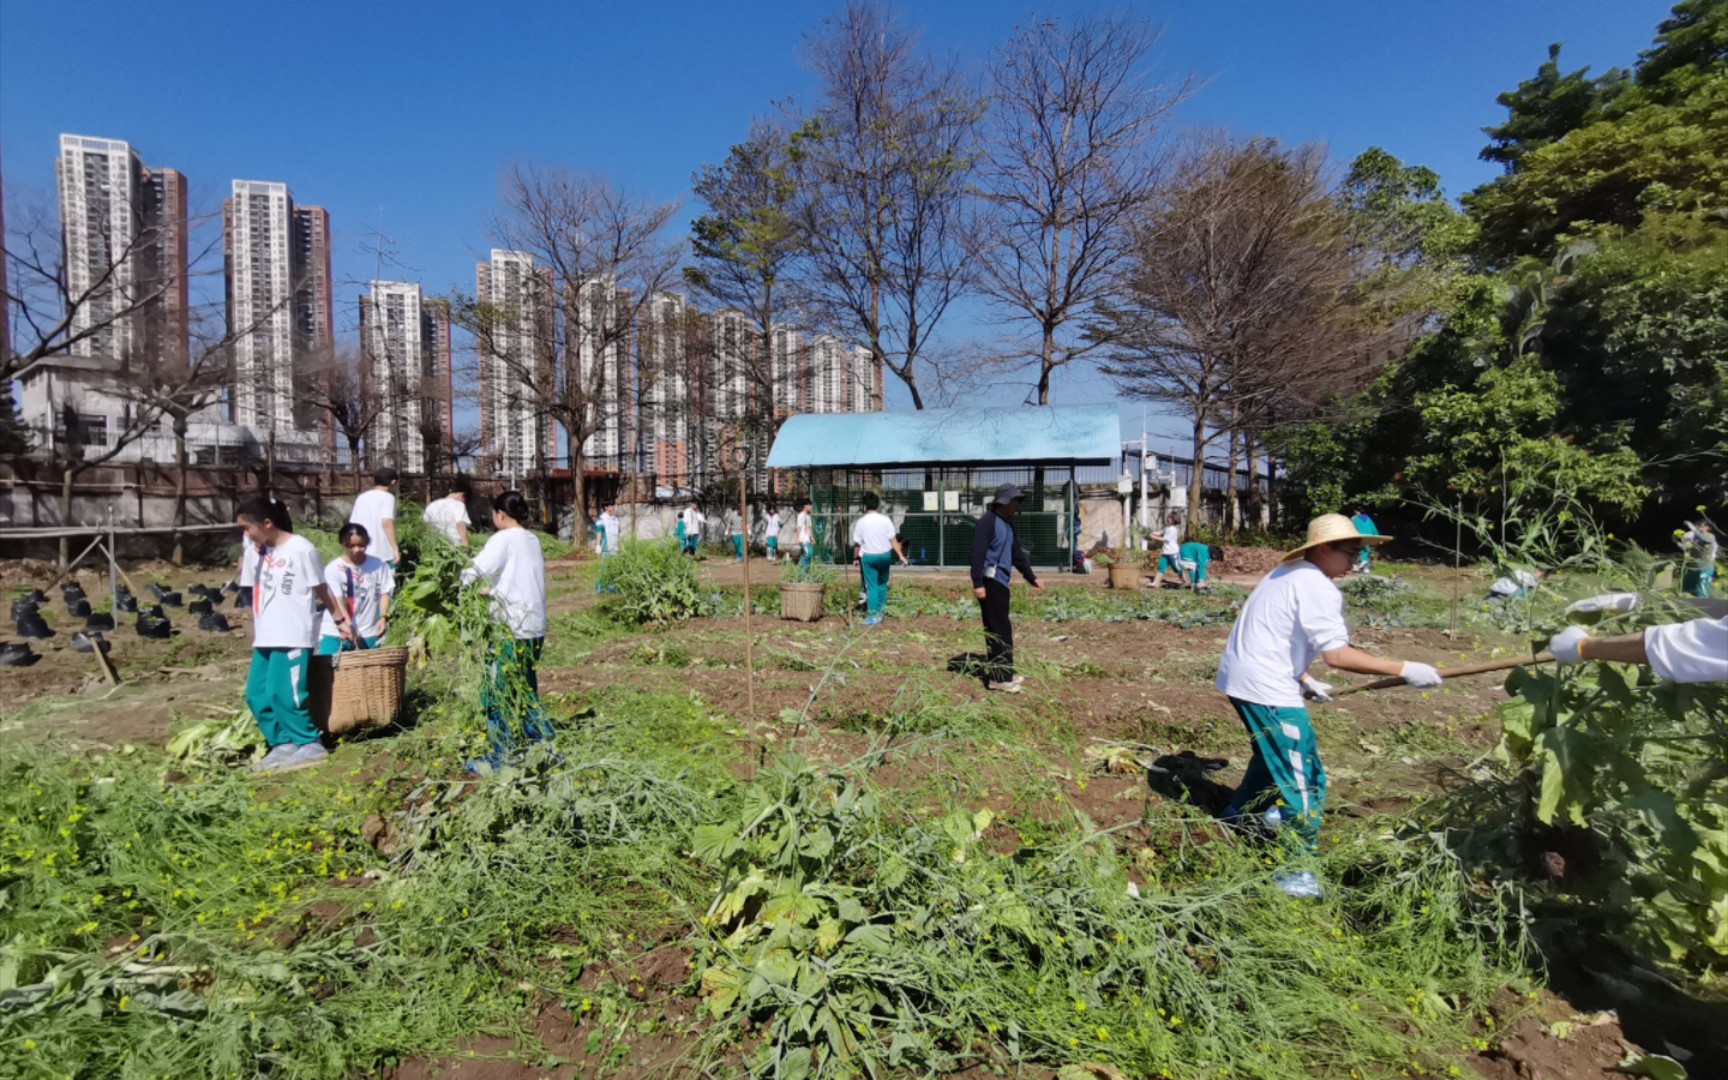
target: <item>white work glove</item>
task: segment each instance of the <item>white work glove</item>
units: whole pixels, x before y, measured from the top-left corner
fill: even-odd
[[[1331,692],[1334,688],[1331,684],[1324,683],[1307,674],[1299,678],[1304,698],[1314,701],[1324,703],[1332,701]]]
[[[1547,648],[1554,656],[1557,662],[1562,665],[1579,663],[1583,659],[1581,655],[1581,643],[1590,636],[1583,628],[1574,626],[1565,629],[1551,639]]]
[[[1440,686],[1443,680],[1439,671],[1431,665],[1413,661],[1405,661],[1399,673],[1407,684],[1419,688],[1430,688]]]
[[[1640,602],[1639,594],[1632,592],[1613,592],[1593,596],[1575,602],[1566,609],[1568,614],[1589,614],[1628,613],[1637,609]]]

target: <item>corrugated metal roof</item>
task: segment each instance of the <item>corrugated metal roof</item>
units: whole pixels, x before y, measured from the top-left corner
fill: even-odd
[[[1121,453],[1119,414],[1115,405],[984,408],[837,414],[807,414],[790,417],[781,426],[766,463],[772,468],[865,466],[988,462],[1108,464]]]

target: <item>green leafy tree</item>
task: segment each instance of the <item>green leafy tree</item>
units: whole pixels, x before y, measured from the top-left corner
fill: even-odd
[[[1626,85],[1627,75],[1617,68],[1596,79],[1588,77],[1588,67],[1562,74],[1559,65],[1562,43],[1550,44],[1547,61],[1540,66],[1535,77],[1520,83],[1516,89],[1502,93],[1495,100],[1509,112],[1503,124],[1482,128],[1492,142],[1480,152],[1481,159],[1502,164],[1508,174],[1520,171],[1526,156],[1599,119],[1606,104]]]
[[[785,290],[791,263],[808,249],[797,221],[798,186],[794,177],[791,144],[784,130],[757,121],[745,141],[732,147],[722,165],[704,165],[693,177],[693,191],[709,210],[692,222],[693,265],[684,269],[685,280],[696,290],[720,304],[743,312],[753,325],[754,347],[745,351],[746,382],[752,389],[745,425],[771,434],[775,368],[771,358],[773,326],[795,307]]]

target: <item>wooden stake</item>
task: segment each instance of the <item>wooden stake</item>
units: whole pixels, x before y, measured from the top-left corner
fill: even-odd
[[[1439,670],[1439,674],[1445,679],[1512,669],[1517,667],[1550,662],[1556,658],[1549,652],[1543,651],[1530,656],[1492,661]],[[1384,689],[1406,685],[1403,677],[1389,677],[1365,684],[1335,690],[1330,695],[1333,699],[1362,691]]]

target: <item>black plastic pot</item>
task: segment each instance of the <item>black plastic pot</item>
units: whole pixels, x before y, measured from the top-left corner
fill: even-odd
[[[32,652],[31,648],[27,642],[0,644],[0,666],[17,667],[28,666],[38,661],[40,657]]]
[[[165,640],[171,636],[172,630],[170,621],[162,616],[143,613],[139,615],[135,627],[138,636],[148,639]]]
[[[55,632],[49,627],[39,614],[17,619],[17,631],[20,636],[28,639],[45,640],[55,636]]]
[[[69,616],[76,618],[88,618],[92,613],[92,607],[88,599],[81,598],[68,601],[67,607]]]
[[[211,613],[213,609],[212,601],[206,596],[200,595],[188,601],[187,608],[189,614],[201,615]]]
[[[36,600],[29,598],[14,600],[11,605],[11,616],[15,620],[31,615],[39,614],[39,606]]]
[[[202,616],[199,621],[199,629],[214,633],[228,633],[233,629],[228,623],[225,615],[219,612],[212,612]]]
[[[159,597],[161,606],[168,608],[177,608],[183,605],[182,593],[175,591],[163,592]]]

